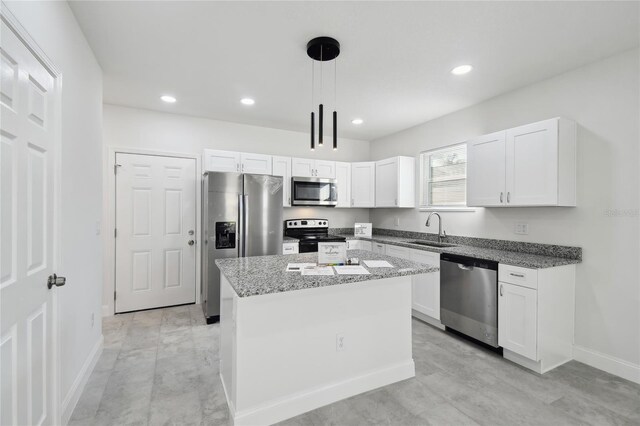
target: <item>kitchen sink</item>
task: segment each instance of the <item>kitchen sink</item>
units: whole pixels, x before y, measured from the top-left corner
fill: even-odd
[[[453,247],[457,247],[457,245],[455,244],[443,243],[436,242],[426,241],[417,240],[419,241],[412,241],[409,243],[418,245],[427,246],[441,248]]]

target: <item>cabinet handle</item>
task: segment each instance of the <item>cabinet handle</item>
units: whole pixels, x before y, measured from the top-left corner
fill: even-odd
[[[291,203],[291,199],[289,196],[288,201],[289,206]]]
[[[351,202],[351,206],[354,206],[354,200],[352,197]]]
[[[510,192],[507,192],[507,203],[510,203]]]
[[[503,192],[500,192],[500,203],[504,202],[503,201]]]
[[[510,273],[510,275],[516,277],[520,278],[524,278],[524,275],[522,274]]]
[[[244,173],[244,171],[245,166],[243,163],[241,167],[241,168]]]
[[[240,164],[237,164],[236,167],[236,169],[239,173],[240,169]]]
[[[503,286],[501,283],[500,288],[500,293],[499,291],[500,296],[503,296]]]
[[[397,206],[398,204],[397,199],[398,198],[394,199],[394,205]]]

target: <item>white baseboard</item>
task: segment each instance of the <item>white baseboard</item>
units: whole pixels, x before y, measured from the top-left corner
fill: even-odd
[[[110,307],[109,305],[102,305],[102,317],[104,317],[113,316],[113,312]]]
[[[617,376],[621,377],[627,380],[640,384],[640,365],[635,364],[597,351],[580,346],[574,345],[573,357],[575,360]]]
[[[102,353],[103,347],[103,336],[101,335],[99,340],[94,346],[84,363],[78,375],[74,381],[68,393],[65,397],[62,403],[62,410],[61,425],[67,425],[83,391],[86,384]]]
[[[415,366],[412,359],[403,363],[355,377],[339,382],[298,394],[261,406],[238,412],[232,413],[235,426],[266,424],[273,424],[361,393],[407,379],[415,376]]]

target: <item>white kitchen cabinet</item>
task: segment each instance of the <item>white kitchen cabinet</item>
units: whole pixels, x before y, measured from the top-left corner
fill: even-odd
[[[498,266],[498,343],[503,349],[503,357],[542,374],[572,359],[573,349],[575,298],[575,264],[537,270],[502,264]]]
[[[332,179],[336,177],[335,162],[331,161],[319,160],[300,158],[292,158],[292,164],[291,168],[293,177],[307,177],[330,178]]]
[[[203,163],[204,171],[231,172],[240,172],[241,163],[240,152],[205,149]]]
[[[345,207],[346,208],[351,207],[351,163],[345,162],[335,162],[335,169],[337,192],[337,208]]]
[[[269,155],[237,152],[233,151],[229,151],[206,149],[204,151],[204,171],[228,172],[232,172],[270,175],[272,172],[272,157]]]
[[[351,164],[351,206],[354,207],[366,208],[375,207],[375,162],[359,162]]]
[[[272,175],[272,156],[263,154],[245,153],[240,153],[241,173]]]
[[[291,207],[291,157],[273,156],[272,159],[272,174],[275,176],[281,176],[283,179],[283,207]]]
[[[299,253],[299,244],[296,242],[286,242],[284,243],[283,244],[283,254],[287,255],[288,254],[295,254]]]
[[[537,360],[537,290],[501,282],[499,283],[498,314],[499,318],[498,325],[498,344],[502,347],[532,360]]]
[[[375,253],[382,254],[386,254],[386,246],[383,244],[375,242],[373,242],[372,245],[372,251]]]
[[[505,157],[505,132],[502,131],[482,136],[467,142],[467,205],[488,207],[493,206],[502,206],[505,202],[505,170],[506,166]]]
[[[375,182],[375,207],[415,207],[415,158],[411,157],[398,156],[376,162]]]
[[[412,276],[412,309],[433,319],[439,321],[440,319],[440,271],[419,275]],[[409,259],[416,262],[439,267],[440,265],[440,254],[421,250],[411,249]]]
[[[554,118],[549,120],[534,123],[479,137],[468,142],[467,185],[467,205],[487,207],[496,206],[576,206],[576,123],[562,118]]]

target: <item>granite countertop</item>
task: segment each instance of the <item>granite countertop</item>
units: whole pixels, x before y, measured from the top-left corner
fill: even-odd
[[[467,245],[458,245],[454,247],[441,248],[437,247],[427,247],[420,245],[411,243],[411,241],[421,240],[418,238],[409,238],[374,234],[371,238],[356,237],[352,235],[341,235],[350,240],[362,240],[376,242],[432,252],[466,256],[487,260],[495,261],[500,263],[528,268],[541,269],[571,264],[581,263],[580,259],[571,258],[556,256],[552,256],[507,250],[496,248],[482,247]]]
[[[284,243],[291,242],[289,243],[299,242],[299,239],[287,236],[283,236],[283,243]]]
[[[223,259],[217,259],[216,263],[239,297],[244,297],[261,295],[328,286],[368,281],[403,276],[415,275],[439,271],[438,267],[375,253],[364,250],[348,250],[348,256],[359,258],[363,267],[369,271],[370,275],[340,275],[336,274],[332,276],[302,276],[300,272],[286,272],[287,263],[317,263],[317,253],[308,253],[289,255],[278,255]],[[392,264],[394,268],[370,268],[363,264],[362,260],[385,260]]]

